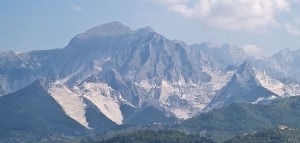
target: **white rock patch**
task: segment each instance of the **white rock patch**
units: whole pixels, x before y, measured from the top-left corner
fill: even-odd
[[[112,89],[106,84],[102,83],[84,83],[81,88],[82,88],[83,94],[82,92],[83,97],[84,97],[89,100],[94,104],[95,104],[100,111],[108,118],[117,124],[122,124],[123,118],[122,113],[120,109],[120,102],[119,98],[122,96],[114,94]]]
[[[85,113],[86,109],[86,105],[83,101],[83,98],[69,89],[65,86],[59,83],[54,83],[48,90],[49,93],[57,102],[63,109],[67,115],[75,120],[85,127],[88,128],[89,128],[88,123],[86,120]]]

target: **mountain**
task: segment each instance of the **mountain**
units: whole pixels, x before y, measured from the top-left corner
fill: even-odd
[[[208,65],[219,68],[225,68],[228,66],[238,66],[244,62],[247,58],[248,57],[242,48],[238,47],[234,45],[226,44],[222,45],[214,44],[206,42],[204,42],[200,44],[195,44],[191,45],[191,47],[196,58],[197,57],[201,57],[198,59],[204,62],[209,62],[206,64],[210,64]],[[201,63],[204,64],[206,63]]]
[[[38,66],[34,63],[30,63],[25,60],[25,54],[24,56],[20,56],[20,55],[12,51],[0,51],[0,96],[3,95],[13,92],[19,89],[21,89],[27,86],[36,79],[35,67]]]
[[[192,53],[190,46],[181,41],[172,41],[155,32],[149,27],[136,30],[132,30],[118,22],[114,22],[98,26],[74,37],[66,47],[62,49],[58,49],[41,51],[34,51],[23,53],[14,53],[24,63],[35,63],[30,67],[26,67],[27,70],[32,70],[34,76],[29,80],[25,80],[24,84],[29,84],[39,77],[45,77],[55,79],[61,83],[69,87],[76,86],[86,81],[105,84],[121,94],[123,98],[129,102],[134,106],[140,108],[145,108],[149,105],[159,109],[169,116],[175,116],[178,118],[189,118],[207,105],[214,94],[218,90],[225,84],[232,73],[224,73],[220,71],[209,73],[206,71],[211,69],[210,64],[203,67],[202,62],[195,59]],[[2,94],[13,92],[23,88],[19,86],[11,88],[2,88]],[[14,68],[8,68],[8,75],[3,74],[3,79],[9,79],[6,77],[13,77]],[[224,78],[224,80],[215,87],[216,78]],[[7,85],[14,84],[9,81],[2,81]],[[27,76],[20,73],[20,76]],[[113,33],[107,34],[113,31]]]
[[[37,81],[23,89],[0,98],[0,123],[1,121],[0,128],[1,126],[0,134],[1,138],[25,133],[30,134],[61,134],[59,133],[68,134],[77,134],[82,133],[87,130],[76,121],[66,115],[62,108],[47,92],[42,85],[41,81]]]
[[[300,95],[300,91],[299,84],[295,79],[291,78],[279,78],[277,79],[268,75],[265,70],[260,69],[256,69],[254,64],[247,60],[239,66],[229,82],[216,94],[210,103],[205,110],[208,111],[215,108],[221,107],[225,105],[228,105],[232,103],[245,102],[254,103],[263,102],[267,102],[273,100],[277,98],[285,97],[296,96]]]
[[[193,132],[201,132],[212,138],[220,140],[225,140],[233,135],[252,132],[268,129],[278,128],[281,124],[282,125],[296,129],[300,128],[299,120],[300,120],[300,97],[290,97],[288,98],[278,99],[268,104],[264,103],[255,104],[245,103],[236,103],[208,112],[182,122],[179,128]]]
[[[251,63],[256,67],[256,68],[264,70],[271,76],[278,79],[283,78],[293,78],[295,82],[300,80],[299,76],[300,74],[299,63],[298,61],[300,57],[300,51],[299,49],[295,50],[291,50],[286,48],[274,54],[273,56],[261,59],[257,59],[253,60],[253,58]]]
[[[48,99],[47,104],[60,107],[56,111],[64,115],[65,120],[71,120],[81,127],[84,132],[96,131],[103,132],[121,125],[131,125],[140,126],[160,122],[167,123],[183,119],[185,120],[220,107],[239,102],[257,103],[270,101],[274,99],[300,95],[300,85],[297,78],[297,60],[300,55],[295,52],[282,52],[266,59],[257,59],[247,56],[241,47],[230,44],[219,45],[205,42],[198,44],[189,45],[181,41],[171,40],[158,33],[149,27],[133,30],[118,22],[113,22],[94,27],[72,38],[65,48],[33,51],[18,53],[11,51],[0,51],[0,99],[4,102],[10,98],[11,102],[23,100],[23,96],[40,96],[30,92],[23,93],[24,89],[41,90]],[[4,117],[7,112],[15,113],[15,110],[1,105],[2,111],[0,115]],[[30,110],[28,114],[38,115],[40,111]],[[39,89],[32,89],[42,78],[43,84],[34,87]],[[28,104],[37,102],[33,100],[28,100]],[[18,118],[18,115],[12,114],[11,118]],[[293,69],[295,74],[288,76]],[[19,105],[22,109],[27,107],[23,106]],[[39,109],[37,104],[35,108]]]
[[[276,98],[277,95],[264,87],[262,85],[258,79],[257,80],[255,71],[247,61],[246,61],[241,65],[239,66],[236,72],[226,86],[225,86],[216,94],[214,98],[210,103],[210,104],[207,108],[209,109],[207,110],[213,109],[217,107],[221,107],[225,105],[228,105],[232,103],[243,102],[252,102],[250,103],[256,102],[256,101],[261,99]]]

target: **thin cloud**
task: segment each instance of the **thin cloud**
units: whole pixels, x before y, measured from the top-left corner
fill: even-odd
[[[216,27],[224,29],[237,30],[243,30],[254,31],[262,29],[268,26],[276,24],[276,15],[281,13],[290,11],[290,5],[288,0],[197,0],[191,7],[190,1],[178,0],[161,0],[161,2],[168,3],[169,10],[180,14],[185,17],[198,20],[208,26]]]
[[[172,4],[170,5],[175,4],[179,4],[188,2],[190,0],[150,0],[150,1],[160,4]]]
[[[188,8],[186,5],[182,4],[175,4],[177,5],[172,5],[169,9],[172,11],[177,12],[181,14],[186,17],[191,17],[193,14],[193,10]]]
[[[256,45],[252,44],[248,44],[250,45],[245,45],[243,48],[243,49],[247,55],[256,57],[257,58],[261,58],[266,55],[264,55],[264,50]]]
[[[72,9],[78,12],[79,12],[83,10],[83,7],[79,5],[72,3],[69,4]]]
[[[296,20],[285,24],[285,27],[289,34],[298,36],[299,34],[300,36],[300,20]]]

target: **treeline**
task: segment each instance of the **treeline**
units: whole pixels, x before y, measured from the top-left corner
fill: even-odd
[[[39,137],[32,135],[20,136],[16,136],[7,140],[0,140],[0,142],[25,142],[48,143],[83,143],[217,143],[215,137],[212,139],[198,135],[188,135],[184,133],[178,131],[164,130],[155,131],[151,130],[140,130],[138,131],[129,131],[121,133],[104,134],[100,134],[91,136],[75,136],[53,135],[40,135]],[[261,131],[254,133],[250,133],[246,134],[238,135],[224,142],[220,141],[218,143],[300,143],[300,130],[296,129],[287,128],[285,129],[273,129]]]
[[[225,107],[213,110],[213,111],[205,113],[193,118],[189,119],[184,122],[174,129],[178,128],[189,131],[192,133],[196,133],[203,132],[203,135],[213,139],[217,141],[223,141],[229,139],[235,135],[244,133],[248,133],[270,129],[278,128],[279,125],[285,125],[292,128],[300,128],[300,96],[296,97],[292,97],[273,101],[272,103],[266,104],[235,103]],[[223,137],[220,139],[218,138]]]
[[[149,130],[139,130],[141,131],[127,132],[118,134],[111,137],[106,138],[100,137],[102,138],[88,138],[81,140],[81,142],[90,143],[217,143],[213,140],[208,138],[195,135],[188,135],[181,132],[168,130],[161,130],[157,131]],[[244,135],[239,135],[232,138],[222,143],[300,143],[300,130],[288,128],[283,130],[279,129],[273,129],[261,131]]]
[[[122,133],[121,133],[109,138],[101,139],[100,140],[96,138],[87,138],[83,140],[82,141],[82,142],[89,143],[216,143],[212,140],[207,138],[194,135],[188,135],[177,131],[163,130],[156,131],[150,130],[143,130],[139,131]]]
[[[267,130],[258,132],[253,134],[249,134],[245,136],[237,136],[223,143],[299,143],[300,141],[300,132],[299,130],[289,129],[279,130],[281,129],[278,129],[274,130]]]

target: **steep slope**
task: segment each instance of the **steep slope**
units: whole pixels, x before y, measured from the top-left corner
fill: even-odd
[[[291,78],[286,78],[276,79],[266,74],[265,71],[263,71],[255,70],[256,79],[258,79],[261,85],[265,88],[282,97],[296,96],[300,95],[300,83]]]
[[[169,40],[149,27],[133,30],[118,22],[112,22],[94,27],[74,37],[65,48],[39,51],[31,51],[23,53],[6,52],[0,51],[0,94],[4,95],[18,90],[28,85],[40,77],[44,77],[56,80],[47,89],[50,96],[54,98],[68,116],[87,128],[95,129],[99,127],[91,127],[89,120],[96,121],[87,116],[87,110],[97,112],[93,117],[100,116],[110,125],[121,124],[138,111],[145,111],[149,107],[153,107],[162,118],[175,117],[179,119],[187,119],[208,110],[235,102],[258,102],[262,100],[272,99],[279,96],[284,97],[299,95],[300,91],[299,83],[283,81],[288,77],[273,76],[273,73],[266,69],[266,74],[262,73],[263,65],[268,62],[264,60],[258,65],[258,60],[247,57],[242,48],[229,44],[219,45],[207,43],[188,45],[184,42]],[[284,60],[294,67],[297,54],[281,54],[290,56],[294,60]],[[243,65],[236,69],[246,58],[258,70],[253,70],[252,66]],[[271,58],[276,64],[273,69],[279,69],[283,66],[274,59],[280,59],[280,56],[273,56],[277,58]]]
[[[300,66],[298,61],[300,60],[300,49],[294,50],[286,49],[284,49],[274,54],[273,56],[261,59],[252,59],[251,62],[255,67],[255,68],[266,71],[269,75],[277,79],[288,78],[292,78],[296,81],[299,81],[300,79],[300,71],[299,66]]]
[[[300,54],[300,50],[298,50],[292,51],[288,49],[284,49],[280,51],[272,56],[272,57],[278,64],[283,71],[283,73],[285,76],[289,76],[293,77],[297,80],[299,80],[300,69],[299,68],[300,65],[298,61],[299,61]]]
[[[123,98],[119,92],[112,89],[111,87],[104,83],[83,82],[82,84],[72,87],[68,87],[58,81],[42,78],[32,84],[14,93],[0,97],[0,104],[1,125],[2,130],[1,135],[16,134],[20,134],[25,133],[30,135],[41,134],[66,134],[83,133],[89,131],[101,132],[110,130],[122,124],[128,125],[145,125],[151,122],[164,122],[175,121],[176,117],[167,117],[164,112],[153,107],[147,107],[140,109],[138,109]],[[144,115],[146,114],[151,114],[149,118]]]
[[[131,104],[122,98],[119,92],[115,91],[110,87],[106,84],[102,83],[87,83],[85,82],[78,86],[73,86],[75,87],[70,88],[64,85],[57,81],[48,83],[47,87],[47,91],[57,102],[61,106],[68,116],[72,118],[87,128],[94,129],[95,127],[89,125],[89,121],[87,118],[87,110],[90,109],[89,111],[94,110],[97,114],[102,113],[98,116],[102,115],[105,120],[101,121],[106,123],[111,124],[110,122],[114,122],[114,124],[122,124],[123,118],[122,112],[120,106],[124,104],[131,106]],[[96,120],[95,118],[90,120]]]
[[[165,111],[168,103],[161,103],[166,101],[157,101],[163,95],[167,99],[172,93],[165,95],[163,91],[159,91],[163,82],[170,84],[181,93],[176,93],[180,98],[181,102],[185,102],[183,93],[187,90],[194,94],[202,88],[189,88],[184,85],[188,82],[191,85],[209,82],[211,78],[207,73],[201,71],[201,66],[192,58],[189,46],[182,42],[178,42],[169,40],[154,31],[150,28],[144,28],[133,31],[127,27],[117,22],[106,24],[91,29],[84,33],[78,35],[72,39],[67,47],[63,49],[59,49],[42,51],[34,51],[22,54],[26,59],[27,62],[37,62],[39,66],[35,71],[35,78],[40,77],[48,77],[58,79],[62,83],[71,86],[79,84],[92,75],[98,75],[100,82],[105,83],[121,93],[123,98],[127,100],[134,105],[139,107],[145,104],[154,104],[152,105]],[[185,109],[180,109],[180,111],[172,111],[175,115],[180,116],[178,112],[185,112],[199,105],[187,105]],[[204,101],[199,108],[203,108],[209,101]],[[187,114],[182,116],[185,118],[192,116]],[[18,90],[18,87],[11,90],[14,91]],[[148,96],[146,95],[154,93],[154,95]],[[207,98],[204,94],[201,98]],[[175,107],[176,110],[181,107]]]
[[[111,129],[116,126],[124,124],[135,125],[144,125],[150,122],[165,122],[174,121],[177,119],[174,117],[166,117],[165,112],[153,107],[148,106],[143,108],[137,108],[122,97],[120,93],[104,83],[98,82],[88,82],[86,81],[77,86],[71,88],[64,85],[57,81],[48,83],[47,88],[49,95],[53,97],[62,108],[69,117],[75,120],[83,126],[89,129],[100,131],[105,131]],[[148,113],[150,116],[147,117]]]
[[[14,93],[6,95],[0,98],[1,107],[0,112],[1,118],[1,135],[14,134],[20,134],[25,133],[30,135],[41,134],[81,134],[90,131],[99,131],[101,132],[109,130],[116,127],[119,122],[110,114],[114,114],[119,108],[115,108],[110,106],[111,103],[104,100],[110,100],[118,102],[118,100],[111,97],[106,98],[102,96],[103,92],[97,92],[92,95],[80,93],[89,92],[89,88],[82,89],[82,91],[78,89],[70,89],[56,81],[53,81],[42,77],[32,84]],[[104,104],[105,107],[99,108],[98,102]],[[87,98],[92,96],[100,98],[99,99]],[[114,106],[120,106],[116,102]],[[102,109],[110,111],[102,111]],[[100,88],[99,91],[104,90]],[[119,111],[120,115],[121,111]]]
[[[97,66],[99,70],[93,73],[89,72],[84,72],[91,76],[86,80],[89,81],[106,83],[115,90],[120,92],[123,98],[138,108],[142,108],[149,104],[161,110],[167,111],[167,114],[172,114],[180,118],[188,118],[197,113],[207,105],[216,91],[222,87],[210,89],[215,85],[216,81],[212,79],[211,75],[207,71],[203,71],[202,65],[198,61],[194,59],[189,46],[182,42],[174,41],[169,40],[154,31],[150,28],[144,28],[133,31],[128,31],[119,35],[109,36],[101,34],[96,34],[89,36],[89,32],[81,34],[72,39],[70,43],[65,49],[72,50],[79,50],[92,51],[87,57],[93,57],[97,56],[103,58],[97,59],[92,59],[93,63],[102,63]],[[227,84],[227,78],[230,74],[219,72],[215,72],[212,74],[224,78],[225,82],[219,85]],[[79,73],[68,80],[67,84],[72,85],[77,76],[82,78]],[[84,56],[86,52],[79,52]],[[128,29],[124,25],[122,29]],[[100,27],[96,28],[104,29]]]
[[[201,64],[208,64],[216,68],[225,68],[230,65],[237,66],[238,66],[244,62],[247,58],[248,57],[242,48],[238,47],[234,45],[226,44],[221,45],[209,43],[207,42],[202,42],[204,43],[191,45],[191,47],[196,58],[199,58],[199,60],[205,62]],[[207,62],[209,63],[204,63]]]
[[[0,118],[1,122],[0,127],[1,128],[0,133],[1,137],[6,136],[25,133],[30,134],[61,134],[59,133],[68,134],[75,134],[82,133],[86,131],[86,129],[74,120],[66,115],[64,111],[61,107],[47,92],[42,84],[43,81],[38,81],[25,88],[17,92],[4,96],[0,98]]]
[[[36,76],[35,73],[35,69],[38,65],[35,64],[37,63],[30,63],[26,62],[25,55],[23,56],[12,51],[0,51],[0,96],[9,93],[10,93],[17,90],[15,89],[20,89],[28,85],[35,80]]]
[[[241,65],[239,67],[236,72],[231,79],[231,81],[224,87],[216,95],[209,105],[206,110],[208,110],[226,105],[237,102],[251,102],[249,103],[255,102],[259,100],[277,97],[278,95],[270,91],[261,85],[260,81],[256,78],[256,74],[255,71],[251,65],[246,61]]]
[[[235,103],[228,106],[217,109],[207,113],[204,113],[198,116],[188,120],[184,121],[180,126],[182,128],[190,131],[203,132],[210,136],[216,136],[214,137],[222,136],[227,134],[227,138],[235,134],[240,133],[246,133],[254,131],[258,131],[268,129],[276,128],[280,125],[283,125],[294,128],[299,128],[300,126],[299,122],[300,118],[300,97],[290,97],[276,100],[269,104],[259,104],[239,103]]]
[[[174,116],[185,119],[189,118],[201,111],[208,105],[218,91],[225,86],[234,72],[226,70],[226,67],[232,65],[236,66],[245,59],[245,54],[242,49],[231,45],[213,46],[207,43],[199,45],[190,46],[180,41],[172,41],[159,34],[148,27],[135,30],[132,30],[118,22],[113,22],[95,27],[85,32],[74,37],[65,48],[40,51],[33,51],[19,54],[23,62],[36,64],[32,69],[35,76],[20,75],[26,77],[31,77],[30,80],[25,80],[24,86],[39,77],[53,78],[64,84],[72,88],[85,81],[97,81],[93,83],[105,83],[115,91],[119,92],[122,97],[135,107],[140,108],[146,107],[150,105],[163,111],[169,116]],[[3,91],[3,95],[4,94],[20,89],[22,87],[14,87],[9,90]],[[9,81],[4,81],[7,85],[14,84]],[[80,121],[86,126],[85,121]],[[7,87],[2,87],[3,90]]]

